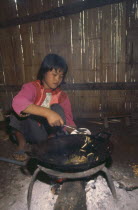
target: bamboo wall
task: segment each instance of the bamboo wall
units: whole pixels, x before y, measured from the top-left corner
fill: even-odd
[[[67,61],[69,67],[69,71],[66,80],[67,83],[93,83],[97,82],[101,83],[116,82],[138,82],[138,7],[138,0],[134,0],[116,4],[114,4],[84,11],[74,15],[46,20],[0,29],[0,85],[20,85],[35,79],[41,63],[45,55],[49,53],[56,53],[64,57]],[[138,111],[138,90],[67,90],[69,95],[75,117],[99,117],[104,115],[109,116],[116,116],[130,113]],[[12,1],[6,0],[2,0],[0,10],[0,22],[6,21],[12,18],[35,14],[53,8],[73,2],[73,0],[51,0],[47,1],[41,0]],[[0,91],[0,104],[6,111],[10,109],[13,96],[18,92],[14,91],[8,91],[5,86],[5,91]]]

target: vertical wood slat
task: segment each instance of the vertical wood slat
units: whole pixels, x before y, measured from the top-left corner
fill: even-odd
[[[75,15],[27,24],[9,29],[3,29],[2,31],[3,35],[0,35],[0,45],[3,50],[2,55],[2,61],[4,68],[5,77],[8,84],[21,84],[30,81],[35,78],[41,62],[45,55],[52,52],[64,56],[68,63],[69,67],[69,73],[66,81],[71,83],[78,82],[117,82],[137,80],[137,64],[133,64],[133,70],[126,62],[125,51],[126,53],[126,26],[129,20],[126,21],[126,13],[128,13],[128,8],[125,3],[121,4],[110,5],[99,8],[87,10]],[[78,116],[94,116],[94,113],[100,113],[99,107],[101,106],[104,113],[107,114],[122,112],[128,112],[136,108],[136,97],[133,99],[128,92],[116,91],[70,91],[69,94],[74,112]],[[17,1],[18,12],[14,3],[11,5],[12,11],[5,14],[10,14],[22,16],[29,14],[35,14],[38,6],[39,12],[60,6],[64,3],[66,4],[71,3],[67,0],[61,1],[41,1],[35,0],[31,1],[24,0],[26,1]],[[136,48],[137,42],[135,38],[134,60],[137,60]],[[136,22],[136,6],[135,9],[135,14],[131,20],[131,26],[134,27],[133,22],[133,18]],[[129,9],[130,17],[133,9],[132,5],[133,1]],[[131,47],[132,39],[128,37],[128,46],[129,44]],[[130,55],[131,50],[129,46],[128,51],[128,58]],[[5,47],[8,45],[9,50]],[[128,30],[131,28],[129,24]],[[136,95],[136,91],[132,91]],[[126,72],[126,65],[128,65]]]
[[[5,0],[1,0],[0,3],[1,3],[0,10],[0,22],[4,22],[9,20],[13,18],[16,18],[17,16],[15,4],[15,1],[6,0],[5,2]]]

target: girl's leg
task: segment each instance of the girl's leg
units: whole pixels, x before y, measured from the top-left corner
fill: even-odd
[[[66,119],[64,111],[62,107],[58,104],[52,104],[51,106],[51,110],[52,110],[59,114],[62,118],[64,122],[65,125],[66,123]],[[62,127],[61,126],[57,126],[55,127],[51,127],[50,129],[51,133],[53,133],[57,135],[61,135],[65,134],[65,133]]]
[[[29,147],[28,147],[29,145],[27,144],[28,142],[33,144],[34,143],[39,143],[43,141],[46,141],[47,137],[47,133],[43,125],[38,124],[38,123],[32,116],[25,118],[17,118],[19,117],[15,115],[11,115],[10,120],[10,125],[13,129],[12,135],[16,141],[18,145],[16,152],[13,153],[13,158],[20,161],[24,161],[28,158],[25,152],[26,151],[28,151]]]
[[[18,150],[24,150],[26,145],[26,140],[24,136],[20,131],[16,130],[15,132],[15,136],[18,144]]]
[[[18,145],[17,150],[13,153],[13,157],[15,160],[22,161],[26,161],[28,158],[27,154],[25,153],[26,149],[26,140],[24,136],[20,131],[16,130],[14,131],[14,135],[16,139]]]
[[[22,150],[24,150],[25,149],[26,141],[25,137],[23,133],[22,123],[22,119],[20,119],[17,115],[13,113],[12,115],[11,113],[10,120],[9,126],[10,125],[12,129],[11,135],[18,145],[17,151]]]
[[[66,123],[66,119],[64,111],[62,107],[58,104],[52,104],[51,106],[51,110],[52,110],[59,114],[62,118],[64,122],[64,125]]]
[[[43,124],[42,118],[38,116],[31,115],[25,118],[20,118],[14,114],[10,116],[10,125],[13,129],[13,134],[16,138],[18,144],[18,148],[21,149],[25,148],[27,142],[34,144],[32,143],[38,143],[46,141],[47,137],[48,136],[45,128]]]
[[[47,120],[42,117],[31,115],[25,118],[19,118],[16,114],[12,114],[10,118],[10,126],[13,127],[15,132],[14,133],[18,143],[18,149],[24,149],[27,141],[28,142],[33,144],[34,143],[39,143],[47,141],[48,135],[55,134],[59,134],[59,135],[64,133],[61,127],[55,127],[53,128],[49,126]],[[51,109],[59,114],[62,118],[65,124],[66,122],[66,120],[63,108],[58,104],[53,104],[51,107]]]
[[[28,121],[24,122],[24,134],[27,140],[27,142],[31,143],[32,144],[39,144],[45,142],[46,142],[46,141],[48,137],[47,130],[45,129],[44,122],[47,122],[45,121],[47,120],[42,117],[37,116],[33,115],[30,115],[27,120]]]

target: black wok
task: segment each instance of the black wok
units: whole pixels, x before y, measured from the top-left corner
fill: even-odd
[[[105,132],[101,132],[96,135],[86,135],[81,134],[75,135],[66,135],[52,138],[48,139],[45,143],[36,145],[32,145],[32,149],[30,155],[32,157],[38,160],[39,160],[39,164],[44,166],[48,168],[52,168],[56,170],[72,172],[88,170],[88,169],[99,165],[106,161],[110,156],[111,154],[111,143],[109,139],[110,138],[110,134]],[[86,156],[91,153],[92,151],[93,155],[90,155],[85,163],[81,163],[75,164],[70,163],[66,164],[72,155],[84,156],[85,155]],[[92,141],[85,149],[85,153],[80,151],[80,148],[84,145],[86,140],[86,136],[89,137]]]

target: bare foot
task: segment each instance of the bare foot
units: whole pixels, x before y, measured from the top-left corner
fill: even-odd
[[[27,154],[23,151],[25,150],[17,150],[19,151],[14,152],[12,156],[13,156],[14,159],[20,161],[26,161],[28,158]]]

